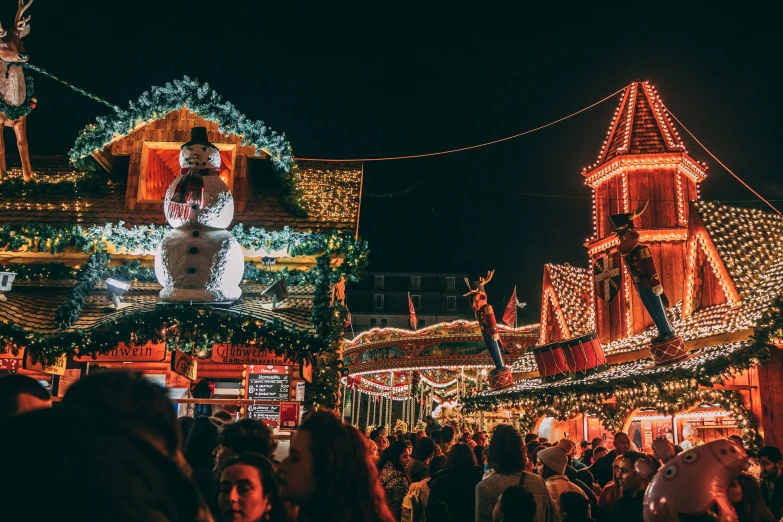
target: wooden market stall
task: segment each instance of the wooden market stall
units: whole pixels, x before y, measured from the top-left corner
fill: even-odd
[[[259,122],[246,118],[207,87],[186,78],[144,94],[130,111],[115,114],[85,128],[68,156],[31,156],[37,180],[0,185],[0,270],[9,275],[0,289],[0,372],[27,373],[47,382],[59,396],[73,379],[103,368],[126,368],[137,370],[170,389],[173,400],[185,406],[200,402],[277,422],[287,403],[338,404],[340,366],[336,363],[344,321],[344,278],[354,276],[367,263],[367,245],[357,237],[363,171],[361,163],[327,164],[294,161],[288,141]],[[245,263],[241,298],[229,304],[163,303],[153,265],[155,253],[167,229],[162,200],[166,189],[179,173],[178,151],[196,126],[206,127],[208,137],[220,150],[220,176],[232,191],[236,210],[230,231],[243,249]],[[118,303],[112,303],[106,283],[107,277],[131,284]],[[193,390],[204,380],[216,385],[210,396],[193,397]],[[59,367],[42,367],[37,359]],[[313,372],[319,364],[327,372]]]

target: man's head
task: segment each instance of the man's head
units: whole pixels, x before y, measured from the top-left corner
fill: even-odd
[[[761,467],[761,478],[769,480],[774,480],[780,477],[783,472],[783,456],[778,448],[773,446],[764,446],[759,451],[757,455],[758,462]]]
[[[13,374],[0,378],[0,419],[7,419],[15,415],[43,408],[51,407],[51,396],[47,390],[36,380],[24,375]]]
[[[247,452],[257,453],[271,459],[277,445],[273,438],[270,428],[265,424],[255,419],[246,418],[233,423],[229,423],[222,426],[218,435],[218,444],[214,451],[216,459],[215,464],[216,471],[220,471],[229,460]]]
[[[441,433],[442,443],[449,444],[454,442],[455,432],[454,428],[450,426],[446,426],[442,428]]]
[[[739,446],[744,448],[744,443],[742,438],[738,435],[732,435],[728,437],[728,441],[729,440],[733,442]]]
[[[388,430],[385,428],[380,428],[379,432],[379,436],[382,436],[387,437],[388,435]]]
[[[425,423],[428,424],[428,425],[433,423],[434,422],[434,418],[430,415],[427,415],[425,418]]]
[[[591,447],[594,451],[595,450],[600,447],[604,447],[604,441],[602,438],[598,437],[591,440]]]
[[[518,485],[509,487],[502,492],[493,510],[492,517],[492,522],[505,522],[509,521],[522,522],[532,522],[535,518],[537,505],[531,493]]]
[[[620,461],[619,472],[619,482],[625,496],[636,495],[639,491],[643,491],[646,487],[648,482],[644,477],[637,473],[634,467],[636,461],[645,457],[645,455],[639,452],[629,451],[625,451]]]
[[[525,435],[524,441],[525,445],[527,445],[531,442],[538,440],[539,436],[537,434],[533,433],[529,433]]]
[[[473,439],[479,447],[480,446],[485,446],[486,444],[486,433],[482,431],[478,431],[480,432],[476,432],[473,436]]]
[[[697,432],[692,426],[687,426],[683,428],[683,435],[689,442],[694,443],[698,440],[698,436]]]
[[[617,432],[614,436],[614,448],[618,454],[622,454],[631,449],[631,443],[630,439],[626,433],[622,432]]]
[[[560,494],[559,504],[562,520],[590,520],[590,503],[584,494],[578,493],[574,491],[567,491]]]
[[[593,457],[594,461],[596,461],[601,458],[607,455],[608,454],[608,450],[604,447],[599,447],[593,451]]]
[[[573,441],[567,439],[563,439],[558,442],[557,447],[561,449],[565,452],[567,456],[572,457],[576,456],[576,446]]]
[[[619,485],[620,480],[620,476],[621,468],[620,464],[622,460],[623,456],[617,456],[614,460],[612,466],[612,476],[614,481]]]

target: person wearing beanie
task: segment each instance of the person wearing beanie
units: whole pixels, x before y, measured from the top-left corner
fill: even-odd
[[[538,452],[537,457],[537,472],[544,481],[556,507],[557,512],[560,513],[560,507],[559,502],[561,493],[569,491],[575,492],[587,498],[581,488],[569,481],[564,474],[568,463],[568,457],[565,451],[561,447],[555,446],[556,447],[546,448]]]

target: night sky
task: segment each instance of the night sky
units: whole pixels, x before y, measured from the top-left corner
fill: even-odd
[[[595,102],[636,79],[649,80],[657,87],[665,103],[712,151],[767,198],[783,200],[778,158],[781,138],[781,58],[772,15],[763,12],[687,11],[679,4],[669,9],[656,3],[624,3],[603,11],[577,12],[558,2],[550,12],[535,12],[521,5],[445,2],[425,9],[414,4],[348,4],[241,1],[223,3],[173,0],[114,2],[36,0],[31,9],[31,34],[24,40],[32,63],[120,106],[150,87],[187,75],[208,83],[248,116],[286,134],[299,157],[350,158],[424,153],[486,142],[547,123]],[[581,168],[595,161],[620,95],[585,113],[541,132],[490,147],[441,157],[366,164],[360,234],[371,243],[371,270],[466,271],[473,277],[492,267],[498,275],[488,288],[491,301],[501,302],[517,284],[520,300],[529,301],[525,321],[537,320],[544,262],[587,265],[583,242],[591,232],[590,190],[582,182]],[[36,78],[37,108],[27,120],[31,153],[66,154],[80,130],[108,109],[48,79]],[[751,201],[754,197],[686,136],[690,155],[709,164],[708,179],[701,185],[703,199]],[[2,0],[2,23],[10,28],[15,2]]]

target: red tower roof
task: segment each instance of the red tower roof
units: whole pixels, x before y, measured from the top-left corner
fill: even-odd
[[[687,152],[682,141],[654,87],[647,82],[634,82],[625,89],[622,99],[610,126],[607,138],[602,147],[597,162],[589,167],[591,169],[604,163],[619,155],[630,154],[649,154],[673,152]]]

